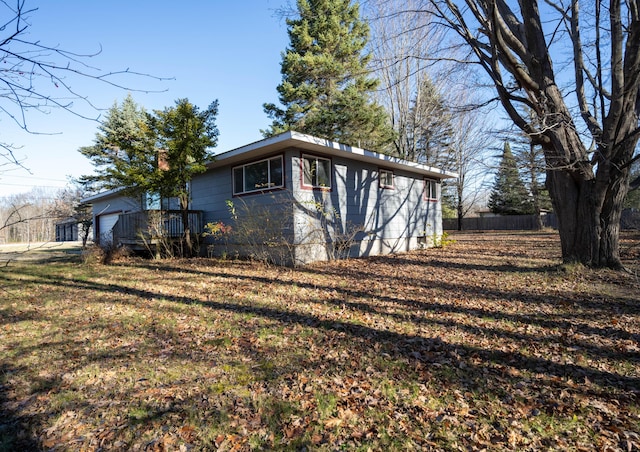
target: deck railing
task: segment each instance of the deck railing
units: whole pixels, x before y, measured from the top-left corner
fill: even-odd
[[[115,243],[127,244],[148,241],[161,238],[179,238],[183,236],[184,232],[181,210],[149,210],[148,211],[125,213],[120,215],[118,220],[113,229],[113,238]],[[188,211],[189,221],[189,229],[192,234],[199,234],[203,232],[202,211]]]

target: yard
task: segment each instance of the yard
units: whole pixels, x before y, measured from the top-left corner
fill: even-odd
[[[162,261],[127,259],[108,264],[82,263],[78,255],[57,256],[43,265],[27,258],[12,262],[0,271],[0,451],[29,450],[504,450],[635,450],[640,445],[640,235],[626,235],[622,245],[623,259],[634,275],[559,265],[559,240],[555,233],[454,234],[454,245],[392,256],[316,264],[300,269],[286,269],[243,261],[202,259]]]

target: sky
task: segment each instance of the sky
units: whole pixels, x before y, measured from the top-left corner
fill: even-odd
[[[92,119],[83,119],[61,109],[52,109],[44,113],[32,112],[26,117],[31,134],[17,127],[10,118],[0,112],[0,141],[18,147],[14,153],[26,169],[4,166],[0,168],[0,198],[31,191],[36,186],[53,193],[68,184],[68,178],[92,173],[93,169],[90,161],[78,152],[79,147],[93,144],[100,116],[116,102],[120,103],[130,93],[138,104],[148,111],[174,106],[176,99],[186,98],[203,110],[216,98],[219,102],[217,124],[220,132],[216,154],[262,139],[260,129],[266,129],[271,122],[261,107],[266,102],[277,102],[277,86],[281,80],[280,68],[281,54],[289,43],[285,21],[276,12],[287,4],[287,0],[246,0],[230,2],[223,0],[192,0],[187,2],[138,0],[114,0],[97,2],[84,0],[27,0],[27,6],[38,9],[29,15],[30,25],[26,39],[80,54],[99,54],[81,61],[104,72],[127,70],[172,80],[163,80],[130,74],[117,78],[128,89],[118,89],[91,79],[70,76],[64,81],[101,110],[97,110],[80,100],[74,100],[73,110]],[[55,96],[55,88],[50,83],[46,88]]]

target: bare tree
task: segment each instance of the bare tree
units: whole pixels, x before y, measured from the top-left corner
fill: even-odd
[[[146,79],[150,78],[160,81],[165,79],[127,70],[106,72],[87,64],[88,60],[101,52],[82,54],[63,49],[56,45],[49,45],[30,36],[30,17],[37,12],[37,8],[28,7],[26,0],[16,0],[12,2],[4,0],[0,2],[0,17],[6,18],[0,25],[0,59],[2,66],[0,73],[0,114],[9,118],[25,131],[33,133],[28,124],[28,113],[34,111],[46,113],[54,109],[60,109],[82,118],[95,119],[88,112],[95,111],[97,116],[98,108],[92,104],[90,99],[72,87],[73,81],[79,78],[88,78],[109,86],[135,91],[149,92],[146,90],[137,90],[120,82],[132,76],[140,76]],[[14,166],[22,166],[24,162],[17,158],[14,152],[18,147],[15,143],[0,142],[0,168],[7,165]]]
[[[443,64],[435,64],[435,57],[439,49],[446,45],[444,31],[430,14],[426,13],[424,0],[371,0],[363,2],[363,9],[369,19],[372,35],[373,70],[381,81],[382,89],[378,92],[379,102],[386,107],[396,132],[393,153],[403,158],[435,166],[458,173],[459,177],[455,180],[447,181],[443,187],[447,204],[456,211],[459,223],[476,204],[490,173],[486,156],[491,146],[492,138],[486,112],[468,107],[473,97],[467,81],[475,78],[465,66],[453,61]],[[408,11],[421,11],[417,15]]]
[[[404,10],[407,14],[432,14],[461,40],[462,45],[470,51],[467,61],[476,63],[489,77],[498,99],[513,123],[527,134],[533,144],[542,147],[547,165],[547,184],[558,219],[563,258],[565,262],[581,262],[587,265],[622,269],[619,254],[619,234],[622,206],[629,184],[629,174],[640,132],[638,127],[640,71],[640,2],[636,0],[611,0],[607,6],[596,1],[583,12],[579,0],[553,1],[519,0],[517,4],[503,0],[423,0],[422,9]],[[522,114],[522,105],[535,113],[535,122]],[[441,59],[449,59],[448,54],[442,54]]]
[[[71,221],[78,225],[78,235],[82,243],[85,248],[93,225],[93,215],[91,205],[81,202],[93,192],[85,185],[76,180],[71,180],[71,184],[59,191],[50,210],[50,216],[58,221]]]
[[[493,174],[493,170],[488,162],[488,155],[492,148],[493,138],[488,132],[492,127],[487,118],[478,110],[459,111],[452,118],[453,131],[447,155],[448,159],[443,168],[458,173],[458,178],[445,181],[445,188],[456,211],[458,222],[458,229],[461,230],[462,221],[473,208],[477,206],[479,198],[487,187]],[[461,97],[469,94],[463,92],[459,96],[458,102],[463,101]]]
[[[44,242],[52,240],[55,236],[55,219],[51,212],[55,202],[44,189],[34,189],[28,193],[19,194],[0,199],[0,243],[19,243]]]
[[[384,0],[363,3],[362,9],[369,22],[371,37],[369,44],[372,56],[371,68],[382,83],[377,95],[378,101],[386,108],[396,135],[391,153],[414,161],[418,155],[419,137],[413,132],[421,126],[416,121],[434,116],[434,111],[437,106],[435,102],[429,102],[429,96],[420,95],[426,81],[433,89],[433,94],[441,93],[438,74],[427,74],[431,50],[436,49],[441,32],[432,24],[428,15],[407,15],[398,13],[403,8],[412,9],[419,4],[420,0]]]

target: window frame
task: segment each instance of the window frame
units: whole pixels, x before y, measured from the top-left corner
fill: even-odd
[[[424,200],[432,202],[437,202],[439,198],[438,197],[438,189],[439,181],[436,179],[424,178],[424,185],[423,194]],[[431,186],[434,192],[435,193],[431,193]],[[433,198],[431,195],[433,194]]]
[[[383,189],[394,189],[395,187],[395,175],[393,171],[388,169],[381,168],[380,167],[378,171],[379,173],[379,187]],[[391,178],[391,184],[385,184],[383,180],[383,173],[386,174],[390,174]]]
[[[232,192],[233,196],[241,196],[249,194],[266,192],[281,189],[285,187],[285,181],[284,158],[283,154],[279,154],[257,160],[253,160],[239,165],[233,166],[231,170],[232,182]],[[267,171],[267,187],[252,189],[254,190],[245,190],[246,176],[246,167],[259,164],[267,161],[268,166]],[[281,185],[272,185],[272,176],[271,161],[278,158],[280,161],[281,173]],[[242,168],[242,187],[243,191],[239,192],[236,191],[236,170]]]
[[[332,174],[333,170],[333,163],[331,158],[306,153],[302,153],[300,159],[300,177],[301,187],[305,189],[314,190],[320,190],[331,191],[333,188],[333,178]],[[313,159],[316,161],[320,160],[328,162],[329,166],[329,170],[327,175],[329,180],[329,186],[319,185],[309,185],[305,183],[305,159]],[[315,183],[317,183],[317,174]]]

